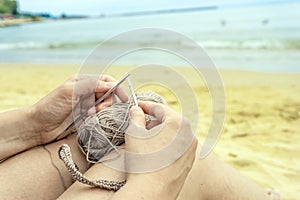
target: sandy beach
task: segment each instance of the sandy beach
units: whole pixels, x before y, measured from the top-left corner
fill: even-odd
[[[222,134],[216,147],[213,152],[221,159],[237,168],[240,172],[265,188],[275,188],[281,191],[283,199],[294,199],[300,195],[300,187],[299,183],[300,177],[300,147],[300,137],[299,133],[300,123],[300,74],[277,74],[240,71],[221,71],[226,93],[226,118]],[[76,74],[79,66],[75,65],[71,66],[56,65],[20,64],[1,63],[0,68],[0,112],[33,104],[60,84],[71,75]],[[198,126],[197,136],[201,144],[210,124],[211,108],[210,96],[205,84],[199,83],[195,80],[190,80],[192,86],[196,91],[201,117],[201,122]],[[177,108],[177,103],[167,91],[160,90],[159,93],[166,98],[170,106]],[[123,68],[117,72],[110,72],[117,78],[129,68]],[[183,74],[187,75],[192,72],[182,68],[178,70]],[[141,82],[152,78],[150,77],[139,77]]]
[[[23,18],[19,18],[21,19],[10,19],[0,20],[0,27],[11,26],[19,25],[33,22],[37,21],[41,21],[41,19]]]

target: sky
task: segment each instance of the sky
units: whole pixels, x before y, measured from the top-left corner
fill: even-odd
[[[58,15],[62,13],[71,14],[85,14],[94,15],[115,13],[130,12],[148,10],[152,10],[172,8],[190,7],[211,5],[214,4],[213,1],[205,0],[198,1],[192,0],[154,0],[149,1],[135,0],[19,0],[20,11],[41,12],[48,12],[55,15]]]
[[[19,6],[19,10],[22,12],[45,13],[49,13],[53,15],[60,15],[63,13],[68,14],[91,15],[110,14],[114,13],[131,12],[150,10],[155,10],[177,8],[196,7],[216,5],[219,6],[233,6],[243,4],[247,4],[249,5],[257,3],[273,3],[291,1],[295,1],[299,2],[300,0],[147,0],[149,1],[141,0],[18,0]]]

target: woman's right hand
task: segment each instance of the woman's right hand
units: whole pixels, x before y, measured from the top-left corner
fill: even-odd
[[[197,146],[197,141],[192,132],[189,121],[165,105],[149,102],[140,102],[138,107],[132,107],[130,111],[130,126],[126,135],[126,151],[139,154],[141,159],[128,158],[126,154],[126,166],[129,170],[127,180],[127,187],[131,186],[137,190],[139,194],[135,194],[136,197],[143,197],[146,199],[170,199],[176,199],[194,162]],[[156,126],[147,129],[145,117],[145,113],[153,116],[157,119]],[[155,159],[149,159],[143,160],[143,155],[154,152],[156,153]],[[159,166],[160,161],[167,161],[168,164]],[[136,169],[147,169],[145,172],[141,171],[135,172]],[[168,145],[170,145],[167,151],[164,151]],[[151,137],[145,138],[140,138],[143,137],[151,135]],[[154,168],[150,169],[152,165]]]

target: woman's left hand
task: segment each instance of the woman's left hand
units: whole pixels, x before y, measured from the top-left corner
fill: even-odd
[[[96,100],[101,97],[112,87],[116,84],[116,80],[108,75],[104,75],[99,78],[99,76],[89,75],[82,75],[78,77],[71,77],[61,85],[30,108],[31,112],[31,117],[33,121],[33,125],[37,131],[40,144],[45,144],[50,142],[61,136],[66,129],[73,121],[73,115],[76,114],[76,118],[89,109],[89,115],[94,113],[112,104],[113,99],[111,95],[95,108],[93,106]],[[124,89],[119,86],[114,93],[123,101],[127,101],[128,97]]]

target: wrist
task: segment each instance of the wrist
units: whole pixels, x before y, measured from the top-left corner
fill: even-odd
[[[42,130],[42,126],[38,121],[38,115],[36,111],[36,107],[34,105],[32,106],[31,106],[24,108],[25,121],[25,125],[27,129],[27,133],[28,131],[31,135],[31,138],[35,141],[36,145],[40,145],[42,144],[40,135]]]
[[[0,117],[1,136],[0,145],[0,160],[4,159],[38,145],[40,144],[40,136],[37,128],[37,124],[33,120],[32,115],[32,111],[30,107],[26,107],[21,109],[9,111],[1,114]]]

